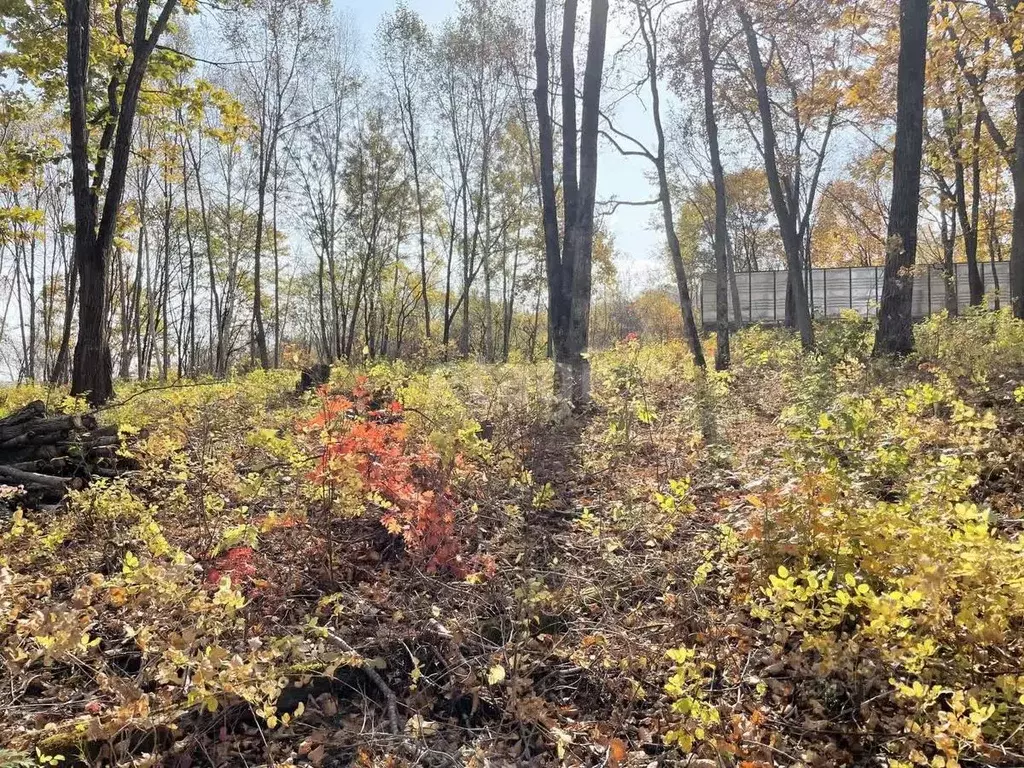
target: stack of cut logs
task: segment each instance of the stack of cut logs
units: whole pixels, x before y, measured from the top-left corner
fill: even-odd
[[[58,501],[70,490],[81,488],[93,477],[115,477],[135,467],[134,462],[117,454],[121,445],[117,426],[99,427],[95,416],[89,414],[48,416],[44,402],[36,401],[0,420],[0,485],[23,487],[26,494],[16,499],[18,503],[33,505]]]

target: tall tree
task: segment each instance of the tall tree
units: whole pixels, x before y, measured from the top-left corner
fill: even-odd
[[[456,317],[461,314],[457,350],[461,356],[469,355],[471,334],[470,312],[471,292],[482,267],[481,247],[484,237],[484,195],[487,183],[486,145],[489,140],[486,126],[481,124],[477,95],[478,37],[471,11],[473,6],[467,6],[464,13],[446,25],[435,46],[436,74],[434,85],[440,120],[438,128],[441,158],[448,167],[444,171],[449,213],[446,221],[448,253],[445,282],[443,343],[448,346]],[[461,259],[461,291],[453,304],[452,285],[453,257],[457,252]]]
[[[955,235],[958,228],[962,232],[967,268],[970,306],[978,306],[983,302],[985,291],[979,267],[979,233],[982,178],[982,145],[984,117],[959,70],[956,59],[963,56],[959,40],[951,28],[953,22],[948,4],[942,3],[938,9],[926,67],[926,101],[933,112],[925,117],[925,148],[930,174],[935,180],[944,207],[950,207],[956,224],[940,221],[940,231],[945,224],[945,232],[951,236],[948,245],[955,251]],[[988,79],[987,68],[978,75],[978,86],[983,88]],[[935,135],[929,129],[937,124],[941,129],[940,135]]]
[[[352,248],[357,255],[351,288],[354,294],[348,326],[345,355],[352,358],[358,318],[362,309],[365,330],[375,321],[373,314],[379,303],[382,276],[394,257],[403,238],[410,199],[410,185],[405,172],[404,157],[387,132],[385,121],[380,112],[373,111],[367,115],[345,161],[343,179],[347,205],[346,216],[352,236]],[[364,340],[374,353],[372,334],[367,330]]]
[[[1021,4],[1015,0],[985,0],[983,8],[977,8],[975,4],[959,0],[951,3],[956,12],[955,17],[947,22],[944,14],[942,28],[953,50],[956,62],[971,91],[979,118],[1009,169],[1015,199],[1012,216],[1012,236],[1010,254],[1010,278],[1009,293],[1014,316],[1024,319],[1024,37]],[[1015,121],[1014,135],[1008,138],[1008,130],[993,111],[996,101],[990,103],[988,89],[990,79],[987,75],[995,62],[1009,74],[1008,80],[1012,89],[1013,107],[1011,111]],[[967,50],[973,40],[983,40],[983,48],[972,57]],[[1001,41],[1005,58],[998,57],[996,48],[991,45],[993,40]]]
[[[554,172],[554,134],[549,105],[550,84],[546,0],[536,0],[534,21],[537,76],[535,99],[538,118],[543,217],[552,347],[555,360],[555,387],[558,394],[578,405],[586,404],[590,398],[589,364],[585,356],[588,346],[595,200],[598,160],[598,141],[601,91],[608,18],[608,0],[592,0],[588,46],[583,85],[581,122],[577,128],[576,112],[575,31],[577,11],[577,0],[565,0],[560,57],[562,92],[562,168],[563,236],[560,244]]]
[[[726,246],[728,238],[725,176],[722,164],[714,102],[714,61],[711,51],[709,19],[705,0],[697,0],[698,35],[701,61],[704,101],[705,127],[711,163],[715,204],[714,227],[714,243],[716,286],[716,321],[717,343],[715,361],[717,370],[727,369],[730,364],[730,349],[728,307],[728,275]]]
[[[403,142],[411,163],[418,223],[419,266],[421,285],[420,291],[424,317],[424,332],[427,339],[431,338],[431,318],[428,285],[425,202],[422,175],[422,130],[420,108],[421,93],[424,88],[425,53],[430,44],[428,31],[420,16],[400,2],[394,12],[384,17],[379,31],[382,63],[397,105]]]
[[[340,15],[335,18],[328,44],[319,53],[319,66],[306,81],[309,103],[314,106],[312,117],[303,127],[304,142],[296,148],[295,164],[299,170],[303,195],[302,226],[316,256],[315,287],[313,305],[316,309],[314,324],[317,354],[322,360],[333,361],[343,356],[346,345],[349,298],[346,291],[351,265],[344,257],[345,203],[344,179],[346,134],[355,126],[355,98],[361,82],[356,61],[357,53],[354,36],[346,17]]]
[[[737,13],[743,28],[752,71],[761,126],[761,143],[769,187],[786,256],[789,287],[793,300],[795,320],[804,348],[808,349],[814,347],[814,338],[806,287],[804,280],[800,228],[795,198],[787,194],[777,159],[777,142],[766,68],[761,56],[758,38],[753,21],[743,4],[738,1],[736,5]]]
[[[301,94],[297,81],[304,68],[312,65],[317,42],[322,42],[322,4],[316,0],[257,0],[250,14],[238,15],[227,31],[228,42],[244,63],[240,71],[245,100],[256,128],[254,136],[257,155],[257,200],[253,279],[253,338],[258,363],[268,369],[270,362],[263,312],[262,270],[268,191],[276,197],[276,184],[271,188],[271,174],[278,160],[279,145],[284,131],[295,126],[301,117],[295,113]]]
[[[102,114],[103,126],[92,170],[91,165],[89,84],[91,79],[92,12],[90,0],[64,0],[67,17],[67,85],[70,114],[70,146],[75,223],[74,257],[79,279],[79,325],[72,370],[72,394],[85,395],[94,406],[106,402],[113,395],[112,366],[107,329],[107,270],[124,192],[136,114],[145,76],[153,53],[176,8],[178,0],[168,0],[156,11],[150,0],[137,0],[131,40],[125,37],[125,3],[115,5],[115,31],[129,52],[126,61],[113,66],[106,78],[107,104]]]
[[[913,292],[913,272],[917,249],[921,178],[926,54],[929,13],[929,0],[900,0],[900,45],[898,66],[896,136],[893,157],[893,178],[886,260],[874,354],[906,354],[913,350],[912,306]]]
[[[985,0],[990,16],[1007,48],[1011,60],[1015,93],[1014,98],[1015,130],[1012,154],[1011,173],[1015,197],[1013,212],[1010,269],[1010,297],[1014,316],[1024,320],[1024,6],[1017,0]]]
[[[666,11],[674,4],[661,0],[633,0],[646,64],[646,77],[651,99],[651,113],[657,147],[652,151],[635,138],[627,136],[609,124],[610,130],[621,138],[628,140],[635,150],[618,149],[624,154],[645,156],[654,166],[658,185],[658,196],[669,253],[675,276],[685,335],[695,362],[702,369],[707,366],[695,320],[686,269],[676,228],[667,165],[667,145],[662,116],[659,80],[659,35]],[[619,148],[616,138],[609,136],[610,140]],[[725,347],[728,356],[727,327]]]

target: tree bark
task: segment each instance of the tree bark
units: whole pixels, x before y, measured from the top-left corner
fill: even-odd
[[[534,24],[535,34],[535,56],[537,72],[537,83],[534,96],[538,119],[538,138],[542,203],[542,213],[548,293],[548,309],[551,347],[554,356],[564,355],[564,330],[568,324],[566,315],[570,300],[563,288],[562,262],[554,171],[554,145],[553,124],[549,108],[549,71],[550,63],[546,27],[546,0],[536,0]],[[556,368],[556,390],[559,385],[559,373]]]

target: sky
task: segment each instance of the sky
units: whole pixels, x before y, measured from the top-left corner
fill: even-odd
[[[667,263],[663,255],[664,239],[652,215],[660,222],[660,210],[652,206],[619,206],[615,212],[606,214],[605,223],[613,235],[618,255],[619,276],[625,290],[634,291],[668,277]],[[645,159],[633,157],[623,157],[602,139],[598,165],[598,201],[616,200],[648,200],[656,196],[656,187],[647,177],[647,171],[654,168]],[[356,24],[364,50],[369,49],[382,15],[394,9],[395,0],[367,0],[357,3],[335,0],[335,7],[346,12]],[[653,147],[651,118],[644,103],[633,97],[615,106],[614,117],[616,128],[638,137]],[[428,25],[435,27],[454,14],[457,7],[457,0],[406,0],[406,6],[420,14]],[[615,20],[610,20],[606,52],[606,67],[610,65],[612,55],[619,49],[626,38],[626,34]],[[580,18],[585,25],[589,16],[589,3],[581,3]],[[557,35],[557,29],[548,31]]]

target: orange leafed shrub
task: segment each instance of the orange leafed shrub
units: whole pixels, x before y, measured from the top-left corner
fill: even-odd
[[[456,502],[448,482],[448,474],[436,453],[410,443],[401,402],[392,400],[382,407],[372,403],[365,380],[359,380],[352,393],[353,399],[321,392],[322,406],[319,414],[301,426],[321,432],[323,452],[316,467],[308,476],[312,482],[327,485],[354,470],[361,480],[366,496],[384,507],[381,522],[390,533],[402,536],[408,550],[426,558],[428,570],[456,569],[459,545],[454,532]]]

